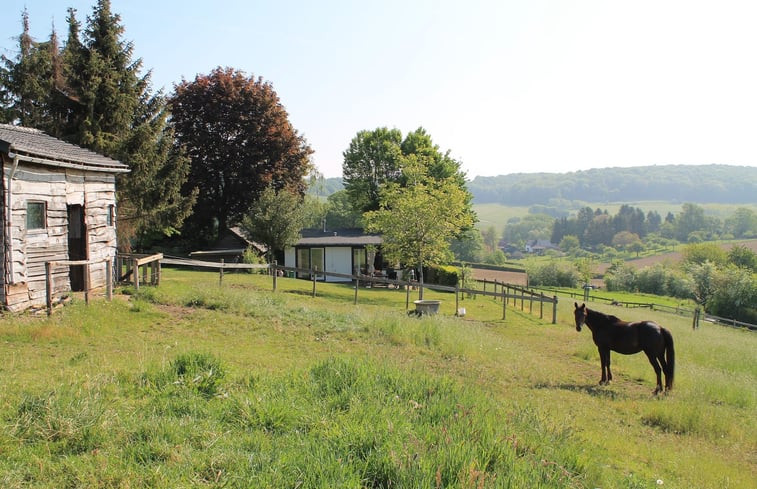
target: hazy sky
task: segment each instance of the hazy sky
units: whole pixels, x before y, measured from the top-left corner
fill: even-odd
[[[314,163],[326,177],[341,176],[342,154],[358,131],[387,125],[406,133],[423,125],[441,148],[460,160],[469,177],[520,172],[565,172],[598,167],[661,164],[728,164],[757,166],[757,0],[693,0],[490,0],[278,1],[112,0],[112,11],[121,15],[126,39],[132,41],[145,69],[152,70],[154,87],[171,91],[174,83],[210,72],[216,66],[229,66],[270,81],[290,115],[291,122],[315,150]],[[4,0],[4,29],[0,39],[0,52],[14,57],[24,5],[29,11],[33,37],[47,39],[53,23],[63,41],[66,34],[66,6],[75,7],[83,24],[95,0]]]

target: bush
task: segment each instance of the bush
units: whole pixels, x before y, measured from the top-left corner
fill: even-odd
[[[535,286],[570,287],[576,287],[579,281],[578,272],[571,266],[567,264],[561,264],[555,261],[552,261],[544,264],[536,264],[527,267],[530,285]]]
[[[459,269],[452,266],[428,266],[424,268],[424,282],[427,283],[453,287],[457,286],[459,279]]]

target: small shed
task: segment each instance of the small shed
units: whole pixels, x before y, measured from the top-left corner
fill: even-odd
[[[116,252],[116,174],[129,172],[128,165],[50,136],[36,129],[0,124],[0,156],[3,168],[0,190],[0,216],[3,231],[0,235],[0,306],[13,311],[46,304],[46,278],[45,263],[49,261],[95,260],[87,277],[83,266],[55,266],[52,271],[52,290],[54,299],[66,295],[71,291],[84,290],[87,278],[91,289],[104,287],[112,272],[106,269],[105,260],[114,259]]]
[[[379,234],[369,234],[360,229],[349,228],[332,230],[318,229],[306,229],[301,232],[301,239],[293,246],[285,250],[285,266],[308,269],[312,268],[322,271],[331,272],[348,275],[373,274],[381,269],[383,262],[379,248],[384,241]],[[329,282],[348,281],[351,279],[329,276],[318,276]],[[302,278],[310,278],[309,274],[302,272],[298,275]]]
[[[195,251],[190,253],[190,257],[200,260],[206,261],[219,262],[223,259],[225,263],[242,263],[245,251],[252,249],[260,255],[264,255],[267,250],[266,246],[253,240],[242,228],[236,226],[228,229],[222,232],[215,244],[209,250]]]

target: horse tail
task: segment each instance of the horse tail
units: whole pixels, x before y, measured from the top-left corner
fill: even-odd
[[[661,328],[662,335],[664,340],[665,348],[665,353],[666,369],[665,373],[666,377],[666,389],[672,389],[675,369],[675,354],[673,337],[669,330]]]

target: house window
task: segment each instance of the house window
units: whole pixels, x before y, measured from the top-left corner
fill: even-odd
[[[39,202],[29,201],[27,205],[26,224],[27,230],[46,229],[46,202]]]
[[[111,204],[109,205],[108,206],[108,210],[106,219],[107,223],[106,222],[107,226],[111,227],[114,225],[115,219],[115,205]]]

